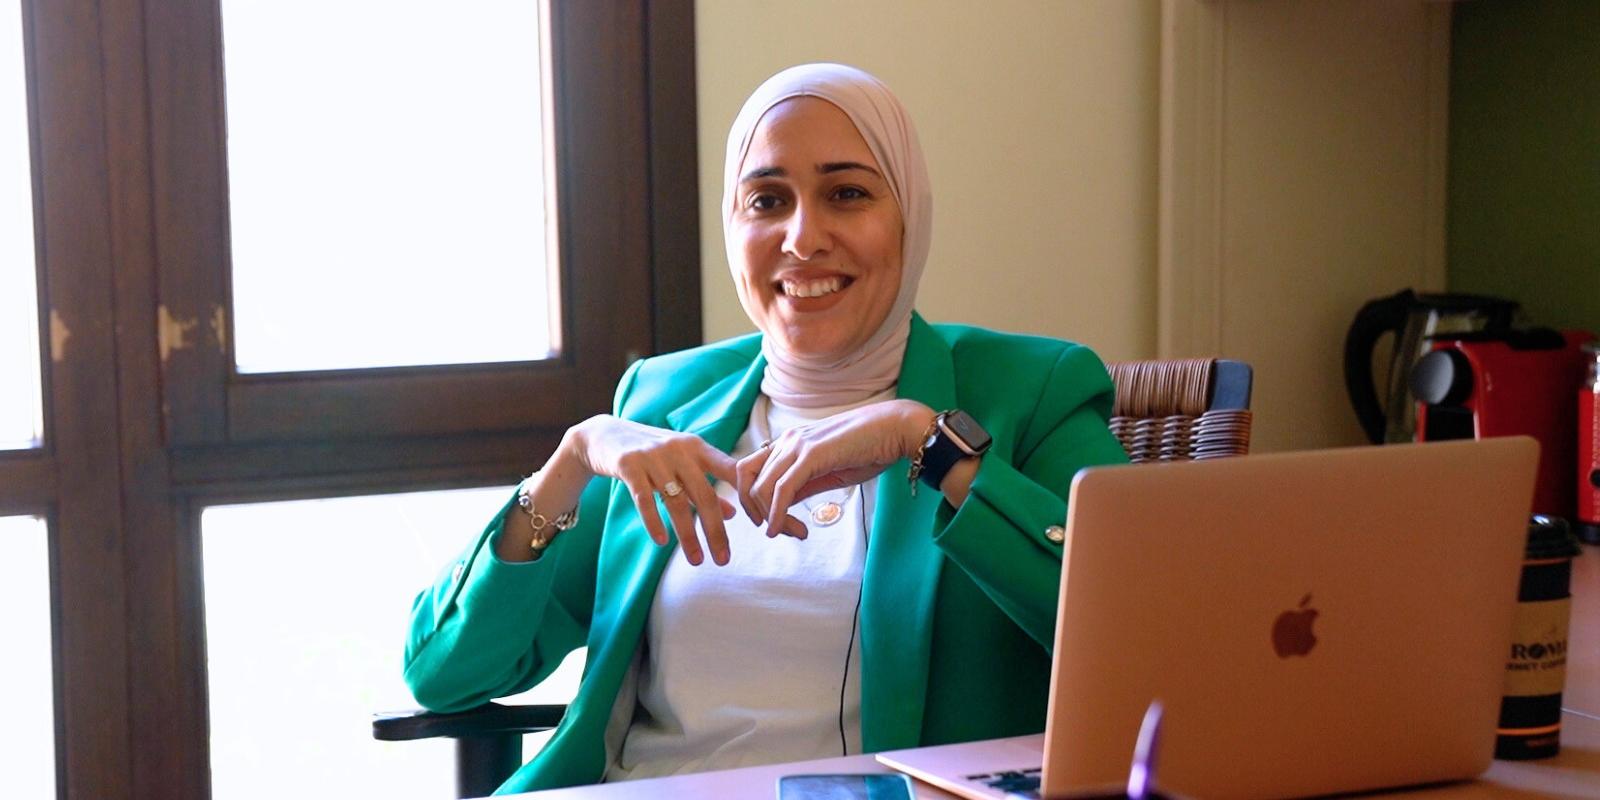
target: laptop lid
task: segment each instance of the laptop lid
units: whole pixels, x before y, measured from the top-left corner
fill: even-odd
[[[1154,697],[1166,704],[1160,783],[1167,790],[1204,798],[1285,797],[1394,786],[1478,775],[1490,763],[1537,457],[1535,441],[1517,438],[1262,455],[1198,463],[1090,469],[1076,477],[1070,498],[1044,764],[1045,796],[1115,782],[1125,775],[1141,715]]]

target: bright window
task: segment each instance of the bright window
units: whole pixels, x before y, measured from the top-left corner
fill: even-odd
[[[38,447],[42,436],[41,385],[40,379],[32,179],[20,4],[11,4],[9,10],[0,4],[0,377],[0,450]]]
[[[536,0],[222,0],[236,367],[243,373],[539,360],[552,353],[550,293],[546,264],[545,144],[538,5]]]
[[[454,769],[451,741],[377,742],[370,735],[372,713],[417,708],[402,680],[403,650],[411,601],[467,546],[510,495],[510,487],[211,507],[204,511],[201,520],[208,657],[213,795],[218,800],[295,797],[439,798],[452,796]],[[566,703],[574,695],[584,659],[581,650],[540,686],[507,702]],[[530,757],[543,741],[530,735],[523,745]]]
[[[0,726],[0,764],[0,796],[14,798],[45,798],[56,797],[54,699],[52,668],[52,636],[47,525],[41,519],[30,517],[0,517],[0,563],[5,565],[6,578],[0,581],[0,608],[6,609],[5,654],[0,659],[0,685],[6,686],[5,723]]]

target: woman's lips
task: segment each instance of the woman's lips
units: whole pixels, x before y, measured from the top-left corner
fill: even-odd
[[[805,279],[786,279],[775,282],[775,288],[779,298],[796,311],[807,312],[821,311],[831,308],[842,300],[846,291],[854,282],[854,278],[838,275]]]
[[[786,279],[776,282],[777,289],[787,297],[802,299],[820,297],[840,291],[852,283],[853,279],[838,274],[824,277],[805,279]]]

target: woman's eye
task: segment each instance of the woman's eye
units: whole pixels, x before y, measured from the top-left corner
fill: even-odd
[[[834,194],[835,199],[848,201],[862,199],[870,197],[863,189],[853,186],[845,186],[836,190]]]
[[[781,198],[774,194],[766,193],[753,195],[749,200],[748,207],[757,211],[766,211],[771,210],[777,207],[782,203]]]

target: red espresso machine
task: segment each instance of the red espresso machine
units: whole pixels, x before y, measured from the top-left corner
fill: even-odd
[[[1584,376],[1584,345],[1596,338],[1589,332],[1532,329],[1456,335],[1434,341],[1431,351],[1416,362],[1411,375],[1411,387],[1418,401],[1416,439],[1422,441],[1528,435],[1539,441],[1541,452],[1532,513],[1574,519],[1578,440],[1578,392]]]

